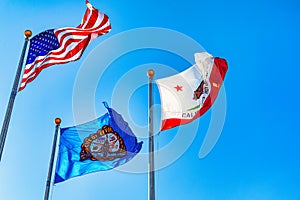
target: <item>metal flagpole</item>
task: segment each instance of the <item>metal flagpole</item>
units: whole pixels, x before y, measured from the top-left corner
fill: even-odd
[[[152,109],[153,103],[153,83],[152,83],[154,75],[154,70],[148,70],[149,84],[149,165],[148,184],[148,188],[149,186],[148,193],[148,200],[155,200],[155,180],[154,161],[154,142],[153,123],[153,107]]]
[[[13,86],[10,97],[6,112],[2,127],[0,138],[0,161],[1,161],[3,150],[7,133],[10,120],[13,107],[15,98],[16,96],[20,78],[21,72],[23,67],[23,63],[28,42],[30,37],[31,37],[32,33],[30,30],[26,30],[24,33],[25,38],[25,42],[24,43],[23,48],[19,62]]]
[[[44,198],[44,200],[48,200],[49,199],[50,191],[52,180],[53,167],[55,155],[57,143],[57,139],[59,130],[59,125],[60,127],[61,120],[60,118],[56,118],[55,121],[56,126],[55,131],[53,142],[52,151],[50,161],[49,167],[47,180],[46,185],[45,193]]]

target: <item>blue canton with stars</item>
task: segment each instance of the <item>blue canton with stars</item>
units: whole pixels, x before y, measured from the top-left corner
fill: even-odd
[[[32,38],[30,41],[30,44],[29,51],[26,64],[30,64],[33,63],[38,56],[44,56],[48,54],[51,51],[59,48],[59,42],[57,38],[54,33],[54,29],[50,29],[40,33]]]

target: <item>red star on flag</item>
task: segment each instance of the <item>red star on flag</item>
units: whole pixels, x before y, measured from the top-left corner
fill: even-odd
[[[174,87],[177,91],[178,93],[178,91],[182,91],[182,88],[183,86],[176,85],[178,86]]]

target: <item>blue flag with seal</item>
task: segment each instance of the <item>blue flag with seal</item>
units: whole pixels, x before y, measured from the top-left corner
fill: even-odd
[[[112,169],[129,161],[141,150],[143,142],[137,142],[137,139],[128,125],[126,121],[124,121],[121,115],[108,106],[106,102],[103,103],[108,111],[109,112],[95,120],[76,126],[60,129],[61,133],[54,184],[64,181],[71,178],[94,172],[108,170]]]

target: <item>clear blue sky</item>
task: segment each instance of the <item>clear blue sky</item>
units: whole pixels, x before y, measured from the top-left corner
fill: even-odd
[[[22,92],[17,95],[2,160],[0,164],[0,200],[38,200],[43,198],[54,131],[54,118],[62,117],[62,127],[73,126],[79,121],[90,120],[92,115],[101,116],[106,112],[100,102],[105,100],[122,114],[128,111],[130,118],[125,119],[144,143],[142,153],[147,153],[147,141],[145,137],[147,120],[147,78],[145,74],[140,75],[139,69],[146,69],[151,66],[156,66],[157,77],[162,77],[168,73],[159,72],[159,66],[168,67],[178,71],[188,68],[191,64],[192,53],[188,58],[182,58],[175,53],[153,48],[146,48],[142,42],[139,50],[133,50],[123,54],[118,54],[122,49],[137,41],[139,36],[119,37],[122,32],[137,28],[151,27],[162,28],[182,34],[198,43],[211,54],[228,59],[229,69],[224,83],[226,94],[226,119],[220,138],[213,149],[204,159],[200,159],[198,154],[211,120],[211,110],[194,123],[186,126],[186,137],[190,144],[180,157],[156,173],[156,198],[162,200],[174,199],[205,200],[284,200],[300,200],[300,157],[299,100],[298,87],[300,68],[298,64],[300,39],[300,3],[294,0],[212,1],[198,1],[194,0],[180,1],[161,0],[143,1],[104,1],[92,0],[91,3],[110,17],[112,26],[111,32],[92,41],[79,61],[62,65],[56,65],[45,70]],[[2,124],[24,40],[23,31],[30,28],[34,35],[47,29],[78,25],[86,9],[85,1],[66,1],[2,0],[0,4],[1,32],[0,47],[1,51],[0,118]],[[126,199],[147,200],[147,173],[129,173],[117,170],[89,174],[55,185],[52,195],[53,200],[72,199],[87,199],[91,200],[110,199]],[[156,148],[160,149],[175,141],[178,129],[162,132],[156,139]],[[95,66],[100,66],[109,56],[117,57],[105,66],[105,71],[100,76],[91,69],[84,73],[85,82],[78,82],[82,72],[92,59]],[[85,105],[83,100],[80,108],[76,107],[81,98],[74,95],[79,88],[83,91],[94,86],[92,98],[93,105]],[[166,37],[164,41],[177,50],[183,49],[189,51],[180,39],[176,40]],[[96,85],[89,85],[89,78],[95,76],[100,80]],[[172,157],[180,147],[168,150],[167,155]],[[85,107],[94,107],[95,113],[85,112]],[[197,131],[190,130],[195,124],[199,124]],[[148,31],[149,37],[156,33]],[[131,94],[127,100],[123,95]],[[124,80],[123,75],[132,77]],[[87,97],[81,92],[82,99]],[[105,54],[96,54],[104,50]],[[159,102],[157,94],[154,99]],[[80,120],[74,118],[82,116]]]

